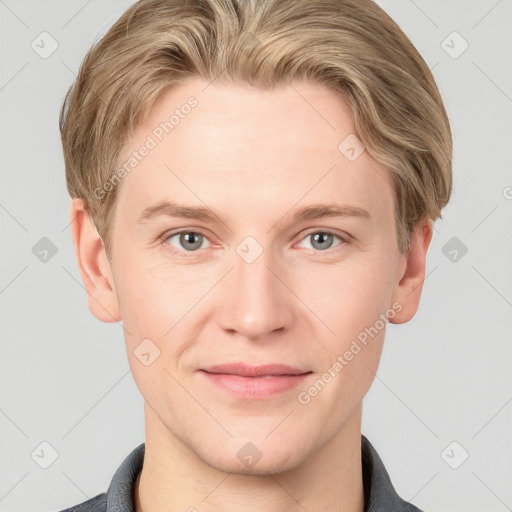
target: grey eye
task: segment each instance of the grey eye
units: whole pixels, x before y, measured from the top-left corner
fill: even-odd
[[[205,237],[201,233],[190,231],[185,231],[169,236],[167,240],[170,241],[175,237],[179,237],[178,241],[179,245],[176,249],[184,249],[187,251],[195,251],[201,248]],[[177,247],[170,242],[174,247]]]
[[[305,236],[303,240],[310,241],[310,248],[320,251],[324,251],[333,247],[333,242],[336,238],[342,242],[343,240],[341,237],[333,233],[321,231],[317,231],[309,234]]]
[[[323,233],[322,232],[309,235],[313,241],[312,245],[316,249],[327,249],[331,247],[333,242],[333,235],[328,233]]]

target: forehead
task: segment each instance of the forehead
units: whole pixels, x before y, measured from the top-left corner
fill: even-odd
[[[295,82],[272,89],[262,89],[238,85],[210,83],[196,77],[163,92],[126,146],[121,159],[125,162],[135,150],[146,145],[152,147],[122,182],[118,201],[125,197],[131,203],[146,207],[150,201],[183,198],[196,204],[221,201],[233,208],[260,207],[275,202],[290,206],[303,198],[317,203],[326,199],[371,204],[373,208],[392,208],[391,176],[364,151],[354,160],[345,151],[349,145],[358,149],[352,112],[345,100],[321,83]]]
[[[314,148],[318,151],[336,151],[342,135],[354,132],[353,115],[345,100],[326,86],[318,83],[302,81],[267,89],[231,84],[209,83],[199,78],[193,78],[162,93],[144,123],[139,129],[139,135],[157,130],[160,123],[170,119],[176,110],[179,118],[174,117],[172,131],[177,142],[180,138],[180,133],[190,139],[194,138],[204,151],[213,152],[216,148],[245,143],[249,145],[262,144],[284,148],[302,146]],[[187,105],[192,97],[197,105],[189,109]],[[179,116],[180,110],[188,112]]]

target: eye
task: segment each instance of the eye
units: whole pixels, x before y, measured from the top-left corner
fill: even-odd
[[[205,234],[201,232],[191,230],[187,230],[171,234],[164,235],[162,239],[165,245],[170,246],[169,248],[174,252],[193,252],[202,248],[203,242],[207,239]],[[172,239],[176,239],[173,244]]]
[[[193,253],[205,248],[203,245],[208,239],[206,235],[200,231],[190,230],[186,230],[178,232],[163,235],[161,239],[167,249],[176,254],[185,253]],[[327,231],[312,231],[304,236],[301,240],[310,240],[310,245],[305,248],[320,252],[325,252],[330,249],[347,242],[344,238],[334,233]],[[333,240],[337,238],[340,243],[333,245]]]
[[[340,243],[334,246],[340,245],[346,241],[340,236],[334,233],[327,231],[313,231],[306,235],[302,240],[310,240],[311,242],[310,247],[306,247],[317,251],[324,252],[329,249],[333,247],[333,239],[336,238],[340,239]]]

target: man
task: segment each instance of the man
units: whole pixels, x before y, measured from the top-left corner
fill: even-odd
[[[419,305],[433,223],[449,200],[451,188],[451,132],[442,101],[427,65],[397,25],[371,0],[264,0],[143,0],[133,5],[89,52],[62,108],[61,129],[71,207],[73,241],[91,312],[102,322],[123,321],[129,366],[145,401],[145,441],[128,456],[113,478],[109,491],[67,510],[202,511],[333,511],[420,510],[398,496],[379,456],[361,430],[362,402],[377,372],[387,322],[404,323],[412,319]]]

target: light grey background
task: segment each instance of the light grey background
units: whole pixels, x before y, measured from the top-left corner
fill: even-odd
[[[436,227],[429,255],[421,309],[409,324],[389,325],[378,376],[364,401],[363,430],[380,454],[400,495],[428,512],[512,511],[512,387],[511,383],[512,237],[511,223],[512,197],[511,149],[512,134],[511,1],[382,0],[378,3],[394,18],[417,47],[433,71],[445,102],[455,138],[453,199]],[[2,239],[0,254],[1,355],[0,364],[0,511],[56,511],[106,491],[115,470],[131,450],[144,440],[143,401],[129,371],[121,326],[99,322],[90,314],[73,252],[68,221],[69,198],[66,191],[58,125],[59,107],[88,48],[132,2],[127,0],[0,1],[0,147],[1,163],[0,216]],[[46,440],[59,455],[48,469],[42,469],[31,455]],[[31,250],[45,236],[55,245],[58,252],[43,263]],[[39,52],[51,49],[46,30],[59,44],[58,49],[45,59],[30,46],[39,44]],[[449,242],[467,246],[467,253],[458,252],[456,262]],[[450,465],[459,465],[466,451],[470,457],[455,470]],[[455,58],[466,40],[468,49]]]

